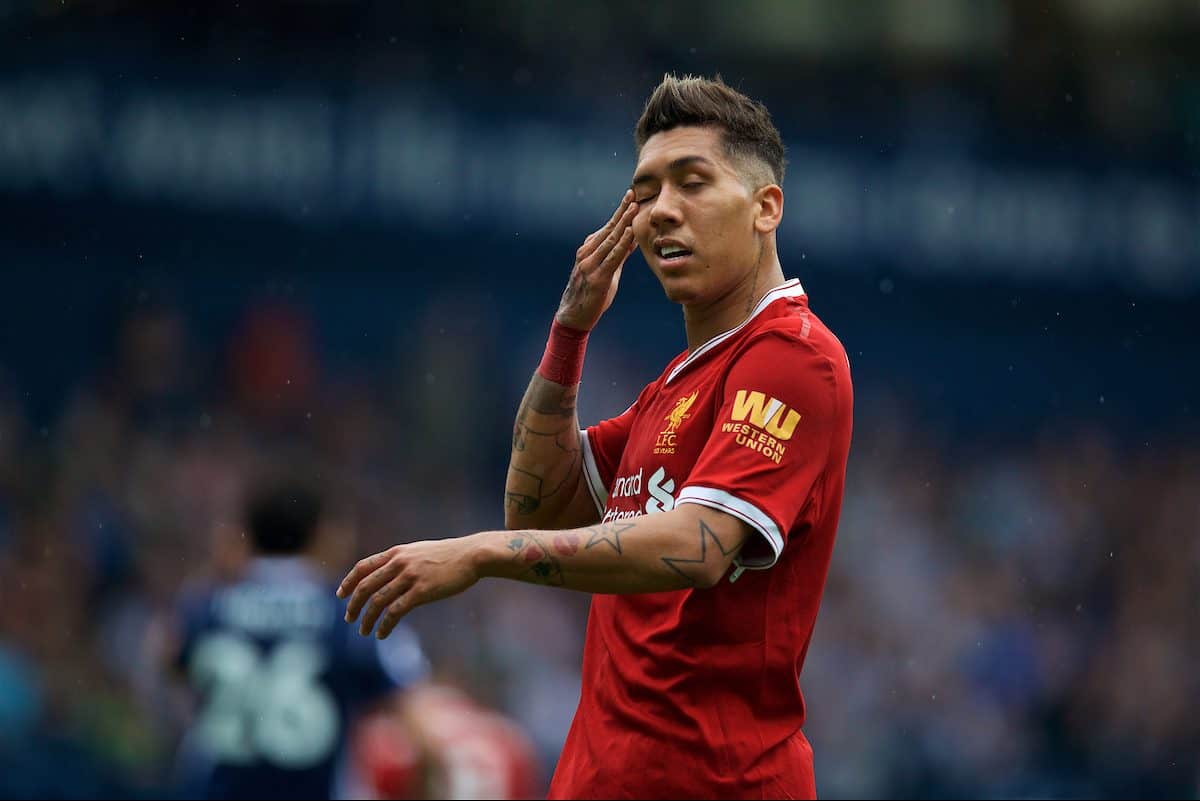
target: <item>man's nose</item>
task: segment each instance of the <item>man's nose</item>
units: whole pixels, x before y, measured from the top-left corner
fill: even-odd
[[[682,222],[678,193],[665,184],[660,187],[658,195],[654,198],[654,202],[650,212],[649,222],[656,228],[666,225],[677,225]]]

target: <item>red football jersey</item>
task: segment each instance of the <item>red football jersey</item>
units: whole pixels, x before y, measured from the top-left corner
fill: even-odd
[[[583,440],[586,479],[605,521],[670,510],[682,502],[706,505],[742,519],[758,533],[745,544],[727,579],[712,588],[629,595],[593,595],[587,629],[580,702],[550,789],[552,798],[814,797],[812,751],[801,730],[806,711],[798,680],[814,626],[832,552],[841,505],[852,424],[852,392],[848,360],[841,343],[811,312],[799,281],[791,280],[766,294],[745,323],[674,359],[624,414],[588,429]]]

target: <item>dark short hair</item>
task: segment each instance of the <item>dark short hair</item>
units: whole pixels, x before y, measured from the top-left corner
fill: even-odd
[[[303,551],[312,541],[322,514],[322,499],[313,485],[304,479],[291,476],[274,476],[258,480],[248,495],[245,508],[245,523],[256,551],[267,554],[293,554]]]
[[[654,134],[682,126],[709,126],[721,129],[726,153],[733,159],[756,159],[770,168],[775,183],[782,185],[786,164],[784,145],[766,107],[725,84],[719,75],[712,79],[686,75],[680,79],[668,73],[649,98],[635,128],[635,141],[638,152]]]

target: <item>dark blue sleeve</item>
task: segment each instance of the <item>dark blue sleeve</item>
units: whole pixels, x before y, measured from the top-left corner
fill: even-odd
[[[191,653],[199,636],[209,625],[212,591],[208,588],[198,589],[194,588],[181,593],[175,604],[174,619],[180,639],[180,646],[174,660],[175,666],[180,670],[186,672]]]
[[[430,667],[415,631],[401,622],[384,641],[359,635],[355,626],[345,624],[341,627],[346,645],[346,655],[358,680],[357,694],[362,702],[372,700],[397,689],[404,689],[427,678],[430,672]]]

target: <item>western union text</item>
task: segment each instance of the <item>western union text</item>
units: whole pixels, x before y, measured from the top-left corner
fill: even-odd
[[[722,433],[735,433],[735,440],[737,444],[762,454],[778,465],[781,461],[786,450],[786,446],[770,435],[746,423],[739,423],[727,422],[722,425]]]

